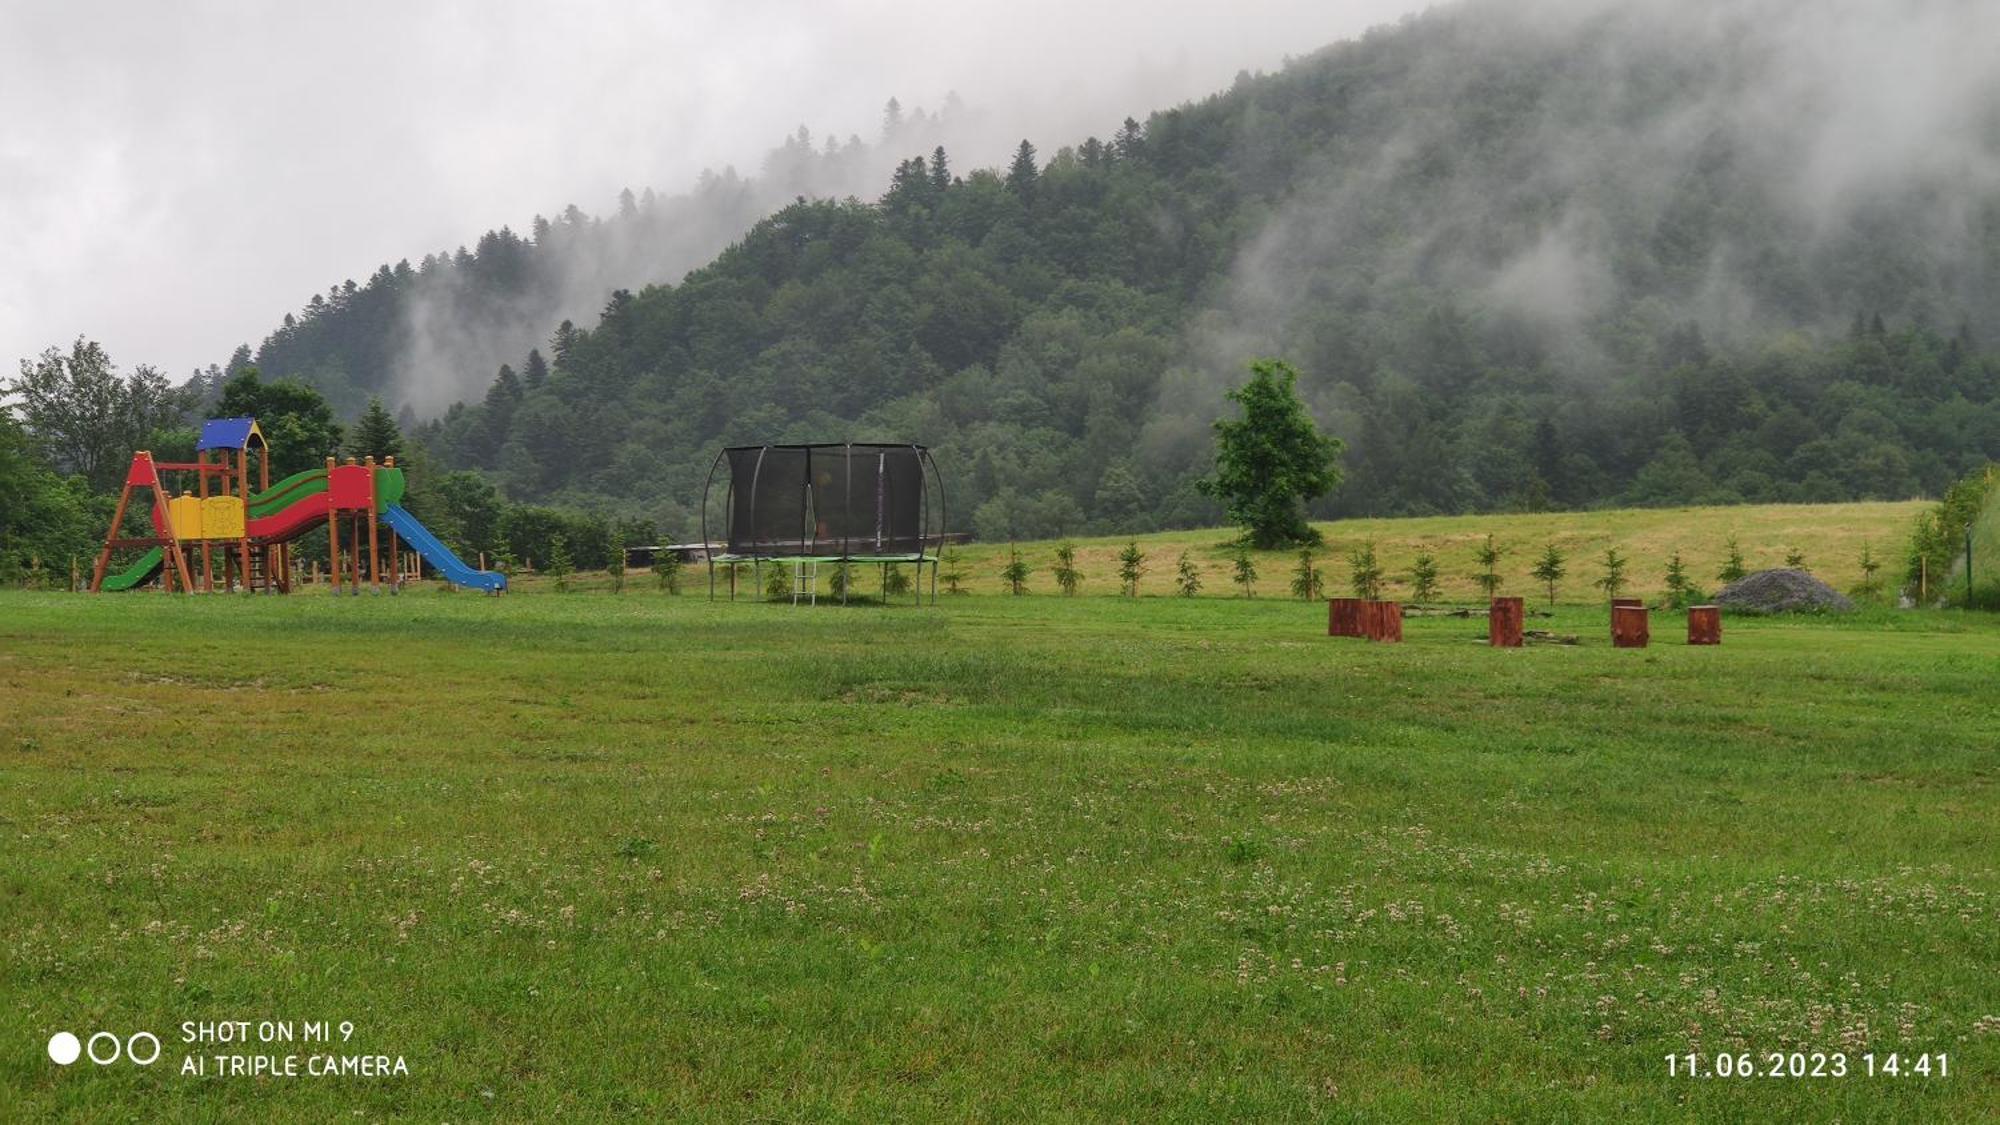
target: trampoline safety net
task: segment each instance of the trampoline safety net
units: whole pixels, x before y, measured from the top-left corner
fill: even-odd
[[[862,444],[736,446],[723,450],[716,467],[727,467],[725,549],[728,556],[749,559],[817,558],[883,560],[922,560],[930,546],[942,536],[942,516],[933,524],[927,485],[937,472],[926,448],[914,445]],[[710,510],[705,496],[703,514]]]

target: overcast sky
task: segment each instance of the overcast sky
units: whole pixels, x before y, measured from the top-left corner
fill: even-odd
[[[122,367],[151,362],[178,378],[261,336],[316,291],[394,260],[471,242],[482,231],[576,204],[596,214],[609,211],[621,186],[681,190],[702,167],[733,164],[750,173],[760,155],[795,127],[873,139],[886,98],[934,108],[953,90],[973,109],[1019,126],[1046,154],[1093,131],[1107,136],[1118,120],[1225,86],[1239,69],[1263,69],[1427,5],[1411,0],[1238,0],[1230,4],[1168,0],[1002,0],[973,4],[837,0],[618,3],[358,1],[322,4],[0,1],[0,325],[0,366],[83,335],[102,341]],[[995,162],[997,154],[961,154],[960,165]]]

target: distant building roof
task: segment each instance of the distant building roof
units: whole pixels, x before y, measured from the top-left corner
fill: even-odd
[[[265,447],[265,441],[254,417],[209,419],[203,423],[197,451],[206,451],[220,449],[242,450],[253,446]]]

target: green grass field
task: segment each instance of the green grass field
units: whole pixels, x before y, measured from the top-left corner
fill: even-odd
[[[1324,638],[1324,607],[1273,598],[958,597],[929,610],[714,603],[632,592],[332,599],[0,594],[0,992],[0,1118],[96,1120],[953,1119],[1991,1119],[2000,1112],[2000,620],[1932,612],[1804,621],[1731,620],[1722,649],[1687,649],[1664,614],[1645,652],[1611,650],[1601,609],[1564,606],[1550,625],[1585,644],[1490,650],[1480,620],[1414,618],[1402,647]],[[407,1078],[182,1078],[188,1054],[309,1050],[182,1046],[188,1020],[351,1021],[353,1040],[331,1050],[404,1056]],[[1670,1078],[1667,1054],[1843,1052],[1846,1078]],[[154,1068],[51,1065],[42,1049],[56,1030],[158,1033],[166,1047]],[[1948,1054],[1949,1075],[1865,1076],[1866,1053]]]

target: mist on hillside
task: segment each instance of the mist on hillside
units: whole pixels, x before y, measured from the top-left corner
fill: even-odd
[[[551,218],[536,217],[526,232],[481,240],[473,260],[441,254],[417,275],[399,309],[383,396],[425,417],[457,401],[480,397],[502,364],[520,368],[531,349],[550,351],[552,334],[564,321],[591,328],[615,293],[680,282],[686,273],[709,262],[760,219],[796,199],[873,198],[881,193],[896,163],[940,148],[972,153],[991,149],[980,135],[982,120],[952,96],[940,110],[886,108],[881,129],[866,142],[859,135],[817,137],[803,124],[746,174],[731,167],[705,172],[686,190],[628,189],[599,216],[573,206]],[[511,274],[496,282],[496,270]]]
[[[1890,3],[1853,0],[1477,0],[1419,21],[1435,27],[1392,86],[1356,90],[1360,99],[1389,91],[1407,100],[1382,109],[1377,131],[1353,139],[1370,157],[1307,178],[1241,253],[1222,307],[1237,330],[1202,341],[1211,363],[1225,366],[1244,353],[1282,349],[1300,313],[1332,292],[1347,295],[1363,285],[1380,299],[1412,284],[1462,293],[1467,308],[1543,330],[1541,339],[1593,364],[1624,362],[1607,316],[1684,318],[1720,338],[1845,322],[1854,313],[1970,319],[1983,338],[2000,337],[2000,310],[1989,300],[2000,264],[1994,221],[2000,194],[2000,6],[1965,0]],[[1819,267],[1871,242],[1890,250],[1870,276],[1834,275]],[[1351,254],[1392,210],[1399,228],[1388,252],[1359,262]],[[1643,310],[1620,306],[1633,291],[1658,287],[1672,299]],[[1499,121],[1526,108],[1529,123],[1482,136],[1481,115]],[[1727,194],[1735,211],[1704,214],[1702,203]]]

